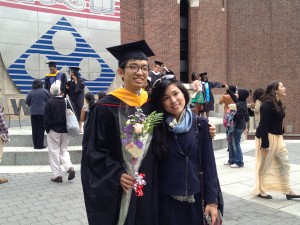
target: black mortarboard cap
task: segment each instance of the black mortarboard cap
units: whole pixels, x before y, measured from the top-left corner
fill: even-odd
[[[48,64],[49,69],[51,67],[56,67],[57,63],[52,61],[49,62],[45,64]]]
[[[153,52],[148,45],[145,40],[140,40],[142,41],[138,41],[124,44],[107,48],[108,51],[118,60],[119,64],[119,66],[121,62],[125,60],[132,59],[142,59],[147,60],[147,57],[155,56]]]
[[[155,64],[161,66],[165,63],[158,61],[154,61]]]
[[[69,67],[70,70],[75,72],[79,72],[77,71],[82,70],[78,67]]]
[[[207,76],[207,72],[204,72],[199,74],[201,78],[202,77]]]

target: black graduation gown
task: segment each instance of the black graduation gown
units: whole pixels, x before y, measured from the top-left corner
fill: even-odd
[[[85,83],[83,79],[79,77],[78,76],[78,81],[76,85],[74,81],[68,81],[67,84],[69,87],[70,88],[65,90],[65,95],[68,95],[70,100],[71,100],[72,106],[74,110],[78,121],[80,120],[81,109],[82,109],[84,101],[84,93]]]
[[[164,75],[161,73],[157,74],[159,75],[154,74],[151,70],[151,72],[149,72],[148,76],[152,78],[151,79],[149,86],[150,86],[150,89],[152,89],[152,87],[156,80],[162,77]]]
[[[84,196],[89,225],[116,225],[118,221],[120,205],[123,190],[120,185],[120,175],[126,171],[122,165],[123,161],[119,126],[118,111],[121,101],[112,95],[107,95],[97,103],[91,107],[90,116],[87,123],[84,135],[81,168],[81,173]],[[153,152],[150,147],[138,172],[145,173],[145,179],[147,183],[143,190],[145,195],[141,197],[136,197],[133,190],[127,218],[126,225],[158,225],[158,206],[157,161],[154,156]]]

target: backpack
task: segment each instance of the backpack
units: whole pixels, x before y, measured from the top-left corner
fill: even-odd
[[[234,119],[235,111],[228,110],[225,115],[223,120],[223,124],[228,132],[233,131],[234,131],[235,127]]]

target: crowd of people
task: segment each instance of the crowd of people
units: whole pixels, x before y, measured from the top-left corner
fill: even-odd
[[[241,146],[241,138],[249,120],[249,110],[253,110],[256,124],[256,159],[255,182],[252,194],[265,199],[271,199],[270,191],[285,193],[287,200],[300,197],[290,186],[289,173],[290,168],[287,151],[284,144],[282,124],[285,114],[285,108],[281,99],[286,93],[286,89],[281,82],[273,82],[264,89],[256,89],[252,98],[253,104],[247,105],[247,99],[250,94],[248,90],[221,82],[208,81],[208,72],[192,73],[192,94],[177,80],[175,74],[159,61],[155,61],[153,69],[150,73],[148,58],[155,55],[144,40],[108,48],[107,49],[118,61],[117,73],[123,79],[123,86],[109,93],[99,92],[97,101],[91,92],[84,94],[84,80],[80,75],[78,67],[70,67],[70,81],[67,81],[66,75],[57,70],[54,62],[49,63],[50,73],[46,75],[44,90],[40,80],[35,80],[25,102],[30,108],[34,149],[44,149],[43,137],[46,130],[50,165],[52,172],[51,182],[63,183],[60,162],[68,174],[68,180],[75,179],[75,171],[68,151],[69,137],[66,125],[65,109],[71,104],[83,134],[81,172],[81,178],[88,221],[90,225],[159,225],[208,224],[217,225],[222,224],[221,219],[223,204],[213,148],[212,141],[216,133],[216,128],[208,122],[210,110],[214,110],[213,88],[225,88],[225,92],[218,102],[224,105],[224,117],[228,143],[228,160],[225,164],[233,168],[243,168],[244,164]],[[8,130],[0,109],[0,126],[1,136],[0,149],[0,161],[4,142],[9,140]],[[0,183],[8,182],[4,178],[0,178]],[[191,103],[195,105],[195,110],[191,109]]]

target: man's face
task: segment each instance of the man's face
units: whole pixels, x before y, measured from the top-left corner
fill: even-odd
[[[157,73],[161,71],[161,66],[157,65],[154,65],[154,67],[153,71]]]
[[[134,93],[139,93],[141,89],[144,85],[147,80],[148,72],[148,64],[147,60],[129,60],[127,64],[124,69],[119,68],[118,71],[119,75],[123,78],[124,84],[124,88]]]
[[[55,67],[50,67],[49,69],[51,74],[55,74],[57,70],[57,68]]]

